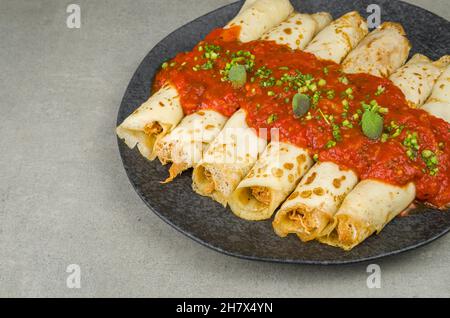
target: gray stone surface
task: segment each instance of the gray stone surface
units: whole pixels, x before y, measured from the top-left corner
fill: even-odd
[[[134,70],[145,55],[160,39],[186,22],[232,1],[228,0],[139,0],[77,1],[82,11],[82,29],[67,29],[65,23],[67,2],[42,0],[32,1],[0,0],[0,90],[2,117],[0,134],[0,296],[79,297],[83,296],[220,297],[284,296],[288,297],[339,296],[397,297],[402,296],[450,296],[450,235],[445,237],[424,248],[378,262],[382,270],[382,289],[367,289],[366,264],[336,267],[295,266],[246,261],[219,254],[195,243],[165,224],[148,210],[129,184],[119,158],[114,130],[116,115],[123,93]],[[79,263],[81,271],[81,289],[67,289],[66,284],[66,266]],[[450,19],[448,0],[433,1],[409,1]]]

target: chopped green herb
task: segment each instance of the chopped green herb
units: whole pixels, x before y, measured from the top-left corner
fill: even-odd
[[[423,150],[421,154],[422,158],[426,165],[429,170],[429,174],[433,176],[435,176],[438,172],[438,164],[439,162],[437,156],[433,151],[426,149],[427,150]]]
[[[214,65],[215,64],[211,61],[208,61],[202,65],[201,68],[204,70],[208,70],[213,69]]]
[[[161,67],[163,68],[161,69],[167,69],[169,65],[169,63],[168,62],[164,62]]]
[[[267,122],[268,124],[272,124],[274,122],[278,119],[278,116],[276,114],[272,114],[268,117]]]
[[[412,132],[414,133],[407,132],[407,135],[403,142],[403,144],[407,149],[406,153],[408,157],[412,160],[415,160],[417,156],[417,153],[419,149],[418,136],[417,132]]]
[[[335,91],[333,90],[329,90],[325,93],[327,94],[327,98],[329,99],[333,99],[335,96]]]
[[[334,147],[335,145],[336,147],[336,141],[332,140],[331,140],[327,142],[326,147],[327,148],[329,149]]]
[[[377,91],[375,92],[375,96],[379,96],[384,93],[385,89],[386,88],[380,85],[377,87]]]
[[[334,124],[332,126],[332,132],[333,136],[336,141],[340,141],[342,138],[341,139],[340,127],[338,125]]]
[[[348,85],[349,83],[349,81],[347,77],[345,76],[341,76],[343,77],[339,77],[338,81],[339,79],[339,83],[340,82],[345,85]]]
[[[353,127],[352,123],[348,120],[347,119],[342,122],[342,126],[348,128],[353,128]]]

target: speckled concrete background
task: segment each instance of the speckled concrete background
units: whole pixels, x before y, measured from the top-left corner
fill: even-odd
[[[199,245],[170,228],[148,210],[129,184],[118,155],[116,139],[113,133],[117,110],[127,84],[138,64],[151,48],[167,34],[194,18],[233,1],[229,0],[119,0],[73,1],[82,7],[82,29],[67,29],[65,23],[67,2],[42,0],[32,1],[1,0],[0,5],[0,91],[2,115],[0,136],[0,296],[50,296],[77,297],[83,296],[240,297],[264,296],[271,297],[349,296],[372,297],[425,296],[450,296],[450,239],[449,235],[419,250],[377,262],[382,269],[382,289],[369,289],[366,285],[366,264],[336,267],[299,266],[252,262],[224,256]],[[450,20],[448,0],[409,0],[413,2]],[[81,268],[81,289],[66,288],[66,269],[69,264],[78,264]]]

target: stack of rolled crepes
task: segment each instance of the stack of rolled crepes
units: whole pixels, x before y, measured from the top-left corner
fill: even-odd
[[[176,88],[168,82],[119,126],[116,133],[131,148],[137,146],[142,155],[151,160],[158,157],[162,164],[172,163],[167,183],[185,170],[193,167],[193,189],[199,194],[210,197],[225,206],[228,204],[235,215],[248,220],[264,220],[270,218],[281,204],[273,222],[274,231],[281,237],[294,233],[303,241],[316,240],[348,250],[353,248],[375,232],[379,231],[414,200],[417,191],[413,183],[400,187],[376,180],[367,179],[359,182],[359,176],[353,171],[332,162],[315,162],[307,149],[274,139],[270,143],[247,124],[247,112],[241,108],[229,118],[214,110],[200,110],[185,116]],[[238,14],[225,28],[240,27],[239,40],[244,43],[256,40],[271,41],[310,53],[323,60],[329,60],[342,65],[342,71],[348,74],[363,73],[389,78],[403,93],[411,107],[421,108],[449,122],[449,56],[434,62],[422,55],[417,54],[405,65],[411,46],[401,25],[389,21],[369,33],[364,19],[356,12],[350,12],[332,22],[329,13],[304,14],[295,12],[289,0],[247,0]]]
[[[317,239],[321,242],[349,250],[360,243],[375,232],[379,233],[393,218],[403,211],[413,202],[416,193],[413,182],[402,187],[375,180],[367,179],[358,183],[358,177],[353,171],[342,168],[332,162],[321,162],[310,169],[298,186],[278,212],[273,223],[276,233],[283,237],[290,233],[294,233],[303,241]],[[344,69],[347,73],[358,72],[365,72],[380,76],[387,76],[396,71],[389,77],[395,85],[400,88],[411,107],[420,107],[430,94],[434,86],[433,93],[427,104],[437,103],[436,111],[432,113],[430,105],[423,108],[439,118],[439,108],[448,110],[449,100],[445,93],[445,71],[435,86],[437,79],[449,62],[449,55],[435,62],[417,53],[407,64],[395,71],[406,60],[409,50],[409,45],[405,39],[401,41],[404,34],[399,25],[385,23],[377,30],[372,32],[344,61]],[[397,39],[380,38],[380,33],[387,29],[398,30]],[[380,39],[378,51],[374,49],[374,42],[369,49],[366,44],[371,42],[371,37]],[[396,43],[391,46],[391,51],[385,51],[389,43]],[[381,56],[385,61],[379,63]],[[393,32],[390,36],[396,36]]]
[[[239,151],[243,146],[243,142],[248,142],[255,145],[260,143],[263,150],[265,146],[264,141],[249,130],[242,112],[238,113],[224,126],[228,119],[218,112],[213,110],[201,110],[184,118],[178,127],[155,144],[155,151],[162,164],[173,163],[169,170],[170,176],[166,181],[170,181],[184,170],[197,166],[209,145],[218,135],[222,128],[224,133],[231,128],[242,128],[248,140],[241,139],[240,145],[228,145],[227,151]],[[287,19],[263,35],[260,40],[267,41],[274,41],[281,45],[287,45],[294,49],[304,48],[314,35],[331,22],[331,16],[327,13],[317,13],[312,15],[297,13],[292,13]],[[194,187],[200,194],[207,195],[213,190],[211,186],[205,184],[204,170],[198,169],[194,174]],[[223,165],[220,172],[217,167],[213,178],[227,182],[230,177],[223,174],[232,174]],[[259,152],[257,151],[247,159],[244,153],[243,174],[249,172],[245,166],[252,165]],[[232,158],[221,157],[221,153],[215,153],[216,160],[222,161],[233,162]],[[219,195],[213,194],[218,201],[224,204],[226,200]],[[208,165],[207,161],[213,160],[209,158],[204,161],[203,165]],[[293,31],[289,34],[285,33],[286,28]],[[226,144],[233,141],[221,140]],[[221,139],[228,138],[222,134]],[[233,134],[239,133],[237,129]]]

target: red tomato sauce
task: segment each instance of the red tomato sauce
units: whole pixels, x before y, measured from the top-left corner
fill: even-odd
[[[316,160],[333,162],[341,166],[352,170],[362,179],[376,179],[397,185],[404,185],[413,181],[416,185],[418,199],[442,208],[450,203],[450,124],[429,114],[423,110],[410,108],[402,92],[390,80],[366,74],[344,74],[337,63],[317,59],[314,55],[269,41],[256,41],[245,43],[237,41],[238,29],[216,29],[191,51],[178,54],[175,58],[165,63],[155,79],[154,89],[158,89],[168,81],[177,88],[185,114],[190,114],[201,109],[213,109],[229,117],[240,108],[247,110],[247,124],[254,128],[279,128],[280,140],[307,149]],[[374,101],[383,111],[383,135],[376,139],[370,139],[362,132],[361,121],[364,110],[362,103],[369,105]],[[314,102],[307,113],[301,116],[294,116],[292,99],[300,90]],[[227,76],[226,70],[232,64],[241,64],[247,67],[245,84],[236,87]],[[415,132],[418,147],[409,153],[405,140]],[[424,150],[433,152],[437,160],[428,167],[429,161],[423,157]]]

